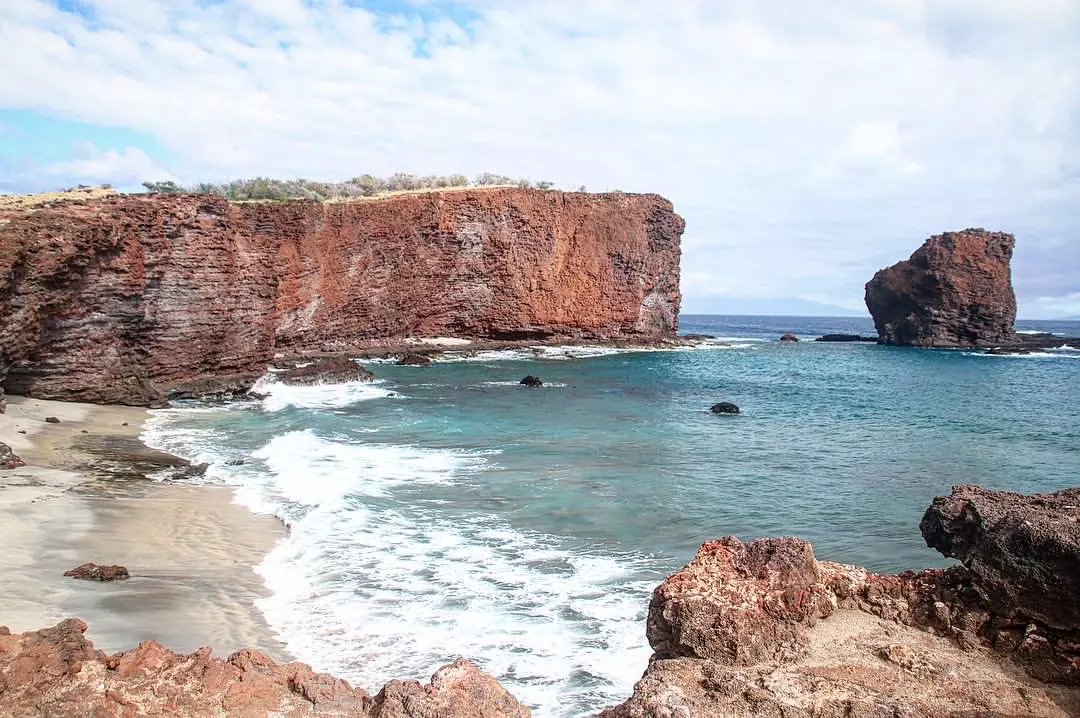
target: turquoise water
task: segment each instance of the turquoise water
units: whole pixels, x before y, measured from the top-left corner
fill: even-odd
[[[440,664],[464,654],[494,674],[541,716],[584,715],[627,697],[651,654],[644,638],[644,614],[652,587],[691,557],[701,541],[719,536],[797,535],[813,541],[818,556],[889,572],[944,563],[921,540],[917,521],[930,500],[960,482],[1028,492],[1073,486],[1080,475],[1080,352],[1059,349],[1021,358],[885,347],[868,344],[777,343],[788,330],[808,338],[827,332],[873,332],[868,320],[741,317],[683,317],[682,331],[716,334],[728,345],[662,352],[558,351],[488,354],[416,368],[374,364],[378,384],[297,388],[266,385],[272,395],[261,403],[161,411],[147,434],[151,443],[212,464],[205,480],[236,486],[242,503],[288,521],[292,531],[259,568],[273,594],[259,606],[296,657],[371,689],[392,677],[426,678]],[[714,416],[706,410],[718,400],[740,404],[741,416]],[[1080,335],[1080,325],[1044,322],[1024,327]],[[517,384],[524,374],[538,374],[547,385],[533,391]]]

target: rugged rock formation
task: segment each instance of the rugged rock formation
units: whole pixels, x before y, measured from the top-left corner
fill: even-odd
[[[427,687],[413,681],[391,681],[375,697],[327,674],[316,673],[302,663],[278,665],[260,651],[242,650],[224,660],[213,658],[207,647],[188,655],[177,654],[150,640],[130,651],[108,656],[85,639],[86,623],[70,618],[49,629],[13,635],[0,626],[0,715],[47,715],[57,718],[97,716],[176,715],[251,718],[273,715],[289,718],[308,715],[353,716],[360,718],[526,718],[531,714],[491,677],[463,659],[438,670]]]
[[[691,562],[656,589],[648,612],[647,635],[654,650],[653,659],[630,700],[601,714],[605,718],[695,718],[709,716],[771,716],[827,718],[845,716],[1080,716],[1080,631],[1076,621],[1076,587],[1080,577],[1077,513],[1080,489],[1033,497],[958,486],[950,497],[936,499],[921,524],[928,543],[964,559],[966,565],[892,575],[876,575],[854,566],[816,560],[809,543],[789,537],[760,539],[746,544],[731,536],[704,544]]]
[[[298,366],[280,371],[274,376],[283,383],[293,385],[315,385],[319,384],[353,382],[371,382],[374,378],[374,374],[351,359],[341,356],[321,357],[303,362]]]
[[[336,351],[413,336],[466,336],[493,339],[585,338],[650,340],[675,335],[679,305],[679,242],[684,224],[669,202],[655,195],[566,193],[513,189],[476,189],[423,193],[352,202],[234,203],[209,195],[120,195],[0,211],[0,379],[8,392],[46,398],[151,405],[192,390],[190,383],[218,377],[223,391],[250,386],[276,352]]]
[[[0,442],[0,470],[14,469],[25,465],[25,462],[15,454],[13,450],[6,444]]]
[[[397,365],[406,366],[426,366],[431,364],[431,358],[426,355],[414,353],[407,353],[400,358],[396,363]]]
[[[1070,654],[1059,661],[1067,667],[1070,661],[1075,663],[1072,681],[1080,685],[1080,487],[1053,493],[1028,496],[970,485],[954,487],[950,496],[936,498],[923,517],[920,527],[928,544],[945,555],[960,559],[969,570],[974,588],[989,610],[998,617],[995,638],[999,638],[1006,619],[1013,629],[1022,629],[1029,638],[1034,631],[1048,638],[1048,643],[1060,652]],[[1061,636],[1076,644],[1053,646]]]
[[[797,336],[791,333],[786,333],[781,336],[780,341],[783,342],[796,343],[800,341]]]
[[[968,229],[931,237],[906,260],[878,272],[866,286],[865,299],[881,341],[890,344],[930,347],[954,347],[1002,344],[1012,340],[1016,306],[1010,275],[1010,263],[1015,242],[1013,235],[979,229]]]
[[[520,380],[519,384],[529,387],[534,388],[543,386],[543,381],[539,377],[532,375],[527,375]]]
[[[99,565],[92,562],[88,562],[69,570],[64,573],[64,577],[71,577],[79,579],[106,582],[118,580],[123,580],[129,578],[129,572],[126,567],[117,565]]]

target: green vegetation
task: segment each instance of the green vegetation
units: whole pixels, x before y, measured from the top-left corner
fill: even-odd
[[[334,200],[380,196],[398,192],[411,192],[458,188],[508,186],[549,190],[554,186],[552,182],[544,181],[535,182],[491,173],[483,173],[471,180],[464,175],[432,176],[419,176],[402,173],[396,173],[387,179],[365,174],[343,182],[329,183],[302,179],[280,180],[262,177],[237,180],[223,184],[201,183],[190,186],[181,186],[172,181],[150,182],[142,183],[148,192],[165,193],[196,193],[217,194],[231,200],[287,200],[291,199]]]

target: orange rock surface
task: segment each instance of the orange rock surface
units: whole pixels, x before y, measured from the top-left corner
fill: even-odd
[[[502,188],[423,193],[341,203],[306,201],[233,203],[211,195],[113,195],[85,200],[60,200],[28,207],[0,209],[0,380],[8,392],[46,398],[147,405],[198,380],[241,385],[262,373],[275,352],[343,350],[413,336],[459,336],[495,339],[659,339],[677,330],[680,242],[684,224],[667,200],[655,195],[568,193]]]

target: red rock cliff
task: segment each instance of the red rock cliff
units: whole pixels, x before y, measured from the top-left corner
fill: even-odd
[[[673,334],[677,328],[680,239],[684,224],[669,202],[656,195],[562,193],[514,189],[482,189],[414,194],[352,202],[233,203],[206,195],[122,195],[0,212],[0,379],[10,393],[96,402],[146,404],[161,399],[162,392],[205,378],[249,377],[260,374],[275,351],[347,349],[360,343],[416,336],[452,335],[499,339],[538,338],[654,339]]]
[[[878,272],[866,286],[865,300],[882,342],[888,344],[936,347],[995,345],[1013,341],[1013,325],[1016,313],[1016,302],[1011,282],[1010,267],[1015,241],[1011,234],[974,229],[932,236],[906,260]]]

